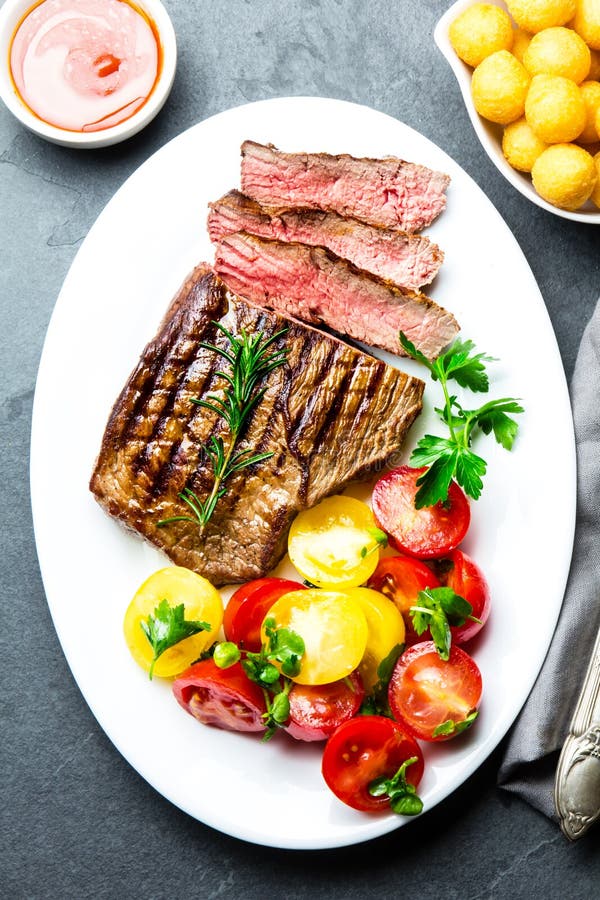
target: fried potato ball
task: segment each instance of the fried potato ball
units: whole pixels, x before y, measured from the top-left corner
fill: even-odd
[[[531,33],[536,33],[546,28],[564,25],[572,19],[576,12],[577,0],[506,0],[506,4],[510,13],[518,26]]]
[[[503,8],[490,4],[478,3],[469,7],[452,22],[449,29],[449,39],[458,57],[472,67],[476,67],[488,56],[500,50],[510,50],[513,40],[513,32],[511,20],[508,14]]]
[[[502,145],[503,154],[511,166],[519,171],[530,173],[536,160],[548,146],[536,135],[523,117],[505,127],[503,134]]]
[[[600,208],[600,151],[594,155],[593,159],[595,164],[597,177],[596,184],[590,198],[595,205]]]
[[[578,138],[578,142],[584,144],[592,144],[598,141],[600,136],[597,130],[596,123],[596,119],[600,112],[600,83],[597,81],[587,81],[580,85],[580,89],[586,108],[586,123],[584,128]]]
[[[562,27],[553,27],[544,30],[534,35],[523,57],[523,64],[531,76],[542,74],[560,75],[570,79],[579,84],[588,76],[591,63],[591,52],[583,40],[577,33],[570,29]]]
[[[600,50],[600,0],[578,0],[577,9],[573,23],[573,28],[583,39],[590,48],[596,50]]]
[[[516,28],[513,33],[513,40],[511,52],[521,63],[523,61],[524,54],[532,38],[532,35],[520,28]]]
[[[585,126],[587,117],[586,107],[579,87],[572,80],[559,76],[541,74],[533,77],[525,102],[525,116],[528,123],[541,140],[549,144],[562,144],[575,140],[582,132]]]
[[[591,61],[590,70],[588,75],[588,79],[591,80],[600,81],[600,52],[594,50],[590,50],[591,57]]]
[[[551,146],[541,154],[533,165],[532,176],[534,188],[541,197],[557,207],[572,211],[581,207],[590,197],[597,183],[597,169],[593,157],[581,147],[567,143]]]
[[[475,107],[478,113],[490,121],[501,124],[507,124],[519,118],[523,115],[529,83],[529,77],[523,65],[508,51],[502,49],[488,57],[474,70],[471,85],[472,94]]]

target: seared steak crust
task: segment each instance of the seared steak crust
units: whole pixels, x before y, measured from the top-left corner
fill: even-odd
[[[398,335],[401,329],[428,358],[434,358],[455,336],[460,328],[454,317],[423,294],[399,287],[357,268],[324,248],[265,240],[243,232],[224,237],[216,247],[215,270],[231,289],[252,302],[315,324],[323,324],[356,340],[403,355]]]
[[[443,262],[443,252],[425,236],[407,234],[401,231],[369,225],[354,218],[341,216],[334,212],[311,209],[293,209],[264,207],[237,191],[233,190],[209,206],[208,229],[212,241],[217,242],[226,235],[242,231],[265,238],[325,247],[363,269],[408,289],[417,289],[433,280]]]
[[[374,225],[414,232],[425,228],[442,212],[446,204],[445,192],[450,181],[449,176],[423,166],[392,157],[380,159],[355,158],[346,154],[337,156],[321,153],[285,153],[270,145],[266,146],[246,140],[242,146],[241,191],[263,205],[305,207],[334,211],[343,216],[352,216]]]
[[[191,274],[172,303],[155,338],[147,346],[112,410],[89,486],[107,512],[163,550],[174,563],[196,570],[218,586],[260,577],[273,568],[285,553],[288,529],[296,512],[343,488],[352,480],[369,477],[400,449],[406,432],[421,408],[423,383],[329,336],[296,321],[250,305],[229,292],[207,266],[201,265]],[[214,325],[217,320],[235,334],[242,329],[271,335],[282,328],[288,329],[277,343],[287,349],[287,363],[267,376],[267,392],[250,420],[240,446],[274,454],[269,459],[234,475],[203,533],[195,522],[177,522],[158,528],[158,520],[190,512],[177,495],[186,486],[205,499],[212,485],[212,474],[202,449],[211,434],[222,434],[223,422],[211,412],[191,403],[190,399],[220,392],[224,380],[217,374],[225,361],[199,344],[205,342],[227,346],[227,340]]]

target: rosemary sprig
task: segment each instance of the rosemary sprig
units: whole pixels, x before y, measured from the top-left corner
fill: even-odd
[[[188,521],[204,528],[213,514],[218,502],[226,493],[225,483],[232,474],[271,457],[273,452],[254,453],[251,448],[236,451],[236,445],[251,415],[263,398],[268,387],[257,388],[260,382],[276,369],[285,363],[287,348],[270,352],[270,348],[288,329],[283,329],[267,338],[262,333],[250,335],[242,327],[239,336],[235,336],[218,321],[215,325],[229,340],[230,349],[207,343],[201,342],[199,346],[215,352],[230,364],[230,371],[219,371],[215,374],[224,379],[226,384],[222,396],[210,395],[205,399],[193,398],[191,402],[214,413],[226,423],[230,434],[226,445],[223,437],[212,435],[204,449],[213,469],[214,479],[211,492],[205,500],[201,500],[188,486],[177,495],[188,505],[193,515],[175,516],[160,520],[157,525],[161,527],[176,521]]]

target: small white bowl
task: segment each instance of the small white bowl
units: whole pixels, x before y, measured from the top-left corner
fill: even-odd
[[[455,74],[468,113],[476,133],[485,151],[501,173],[523,196],[540,207],[558,216],[579,222],[600,225],[600,211],[590,202],[580,209],[573,212],[561,209],[548,203],[537,194],[532,184],[530,176],[519,172],[510,166],[503,155],[501,146],[502,128],[482,118],[475,109],[471,93],[471,83],[472,69],[459,59],[449,41],[448,33],[450,24],[460,13],[473,4],[474,0],[458,0],[446,12],[437,23],[434,33],[434,40]],[[485,0],[495,5],[506,8],[500,0]]]
[[[53,143],[74,148],[89,149],[105,147],[123,141],[140,131],[157,115],[169,95],[175,75],[177,56],[176,37],[170,17],[160,0],[135,0],[133,5],[145,12],[155,25],[160,44],[162,67],[157,81],[149,97],[139,110],[123,122],[102,130],[93,132],[74,132],[51,125],[41,120],[31,112],[19,96],[10,74],[9,50],[13,36],[24,15],[36,5],[35,0],[6,0],[0,11],[0,98],[19,121],[37,135]]]

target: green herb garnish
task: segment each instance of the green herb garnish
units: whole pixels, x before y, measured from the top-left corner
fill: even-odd
[[[369,793],[375,797],[385,796],[389,797],[391,809],[397,814],[409,816],[421,813],[423,809],[423,802],[417,795],[415,787],[406,780],[406,769],[418,761],[416,757],[411,757],[404,762],[392,778],[382,777],[374,780],[369,786]]]
[[[271,457],[273,452],[256,453],[250,448],[236,451],[236,446],[253,412],[264,396],[267,387],[258,388],[259,383],[273,371],[285,363],[287,349],[271,351],[272,346],[288,329],[283,329],[267,338],[261,333],[250,336],[242,327],[239,336],[235,336],[218,321],[213,323],[229,340],[230,349],[200,342],[200,346],[215,352],[230,364],[229,371],[219,371],[215,374],[225,381],[222,396],[210,395],[205,399],[195,397],[191,402],[214,413],[226,423],[229,433],[227,441],[220,436],[212,435],[203,449],[212,467],[214,480],[210,494],[202,501],[191,488],[184,488],[178,495],[188,506],[194,516],[185,515],[175,516],[159,520],[157,525],[161,527],[173,522],[188,521],[204,528],[213,514],[218,501],[226,494],[225,483],[233,474]]]
[[[475,409],[469,410],[462,406],[455,395],[449,394],[448,381],[455,380],[461,388],[486,393],[489,389],[489,380],[484,364],[493,361],[493,357],[474,352],[474,342],[457,339],[439,358],[432,361],[419,351],[402,331],[399,335],[401,346],[407,354],[427,367],[433,381],[439,381],[444,395],[444,408],[435,410],[448,428],[449,437],[426,435],[419,440],[410,460],[416,467],[428,467],[416,482],[419,487],[415,499],[416,509],[447,502],[450,483],[453,477],[469,496],[476,500],[480,496],[487,467],[485,460],[473,452],[471,445],[476,428],[487,435],[493,432],[496,441],[507,450],[511,450],[518,430],[518,425],[511,415],[524,412],[519,400],[504,398],[490,401]]]
[[[211,625],[204,621],[193,621],[184,619],[184,603],[171,607],[167,600],[163,599],[155,609],[154,614],[150,614],[145,621],[140,622],[141,627],[145,634],[153,650],[154,654],[149,673],[150,680],[152,680],[155,663],[166,650],[183,640],[202,631],[210,631]]]
[[[377,668],[377,672],[378,680],[362,703],[359,711],[361,715],[383,715],[391,718],[392,716],[389,705],[388,698],[388,687],[396,662],[405,649],[405,644],[396,644],[385,658],[381,660]]]
[[[439,656],[444,660],[449,660],[451,642],[451,635],[450,626],[462,626],[468,619],[479,623],[482,621],[472,615],[472,605],[448,586],[447,587],[427,588],[419,592],[416,604],[409,610],[416,633],[420,635],[429,630]]]
[[[213,657],[216,664],[221,668],[228,668],[241,658],[242,667],[247,677],[262,688],[265,701],[266,711],[263,715],[266,731],[262,741],[269,740],[278,728],[284,726],[289,719],[290,711],[288,695],[293,685],[291,678],[299,674],[305,649],[304,641],[300,635],[290,629],[282,627],[278,628],[274,618],[268,617],[265,621],[265,632],[267,640],[263,643],[259,652],[242,651],[234,642],[225,642],[216,645]]]
[[[360,554],[363,559],[365,558],[378,549],[387,547],[388,543],[388,539],[386,533],[377,527],[370,527],[366,529],[375,542],[369,547],[365,546],[361,548]]]
[[[435,728],[432,734],[432,737],[456,735],[468,729],[474,722],[478,715],[478,711],[474,710],[469,713],[465,719],[459,722],[455,722],[450,719],[445,721]]]

